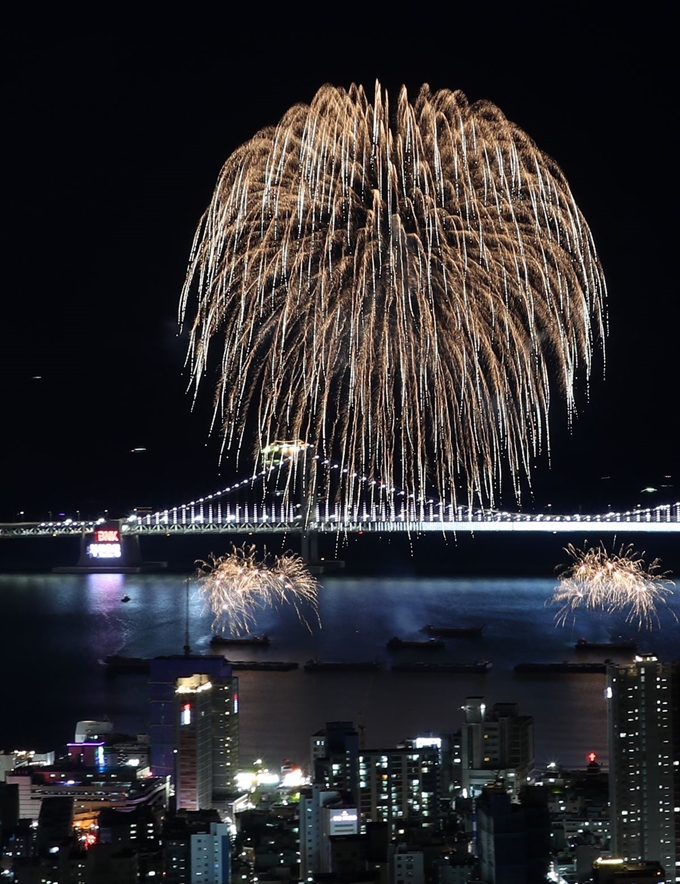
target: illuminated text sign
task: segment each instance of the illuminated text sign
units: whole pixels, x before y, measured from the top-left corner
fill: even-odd
[[[96,543],[120,543],[120,532],[116,529],[100,529],[95,531],[95,539]]]
[[[88,546],[88,555],[93,558],[121,558],[122,554],[121,543],[93,543]]]

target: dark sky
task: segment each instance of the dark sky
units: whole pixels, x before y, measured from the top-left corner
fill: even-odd
[[[377,77],[392,92],[404,82],[414,95],[422,82],[493,101],[560,164],[595,237],[609,285],[609,331],[606,378],[598,361],[589,399],[579,396],[580,417],[569,435],[561,402],[553,405],[553,468],[539,467],[534,478],[534,504],[591,509],[611,500],[617,506],[680,498],[678,479],[677,288],[675,261],[677,166],[670,21],[649,14],[610,21],[577,8],[547,4],[541,12],[522,6],[500,15],[486,4],[463,18],[454,5],[444,14],[417,10],[404,19],[375,8],[372,20],[339,8],[298,20],[271,18],[262,7],[227,20],[113,21],[98,29],[81,20],[11,25],[4,38],[4,285],[0,340],[0,519],[45,518],[49,512],[123,512],[135,506],[171,506],[218,488],[230,477],[228,468],[219,475],[216,439],[208,439],[210,395],[206,392],[193,413],[183,374],[184,343],[177,338],[176,310],[193,233],[224,159],[260,128],[276,123],[293,102],[308,102],[321,84],[363,83],[370,92]],[[649,484],[661,488],[655,495],[639,494]]]

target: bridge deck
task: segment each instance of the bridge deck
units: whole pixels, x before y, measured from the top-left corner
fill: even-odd
[[[616,533],[624,529],[638,533],[659,533],[680,532],[680,504],[653,510],[602,516],[562,516],[480,513],[464,519],[444,520],[436,518],[422,519],[363,519],[346,521],[332,518],[308,522],[307,532],[336,533],[422,533],[426,532],[457,533],[503,532],[526,533],[530,532],[555,533],[581,532],[585,529],[597,529],[598,533]],[[303,530],[299,519],[289,521],[273,518],[265,513],[254,518],[238,519],[234,517],[219,519],[197,516],[172,519],[158,516],[121,520],[121,531],[129,535],[252,534],[298,533]],[[76,536],[94,531],[98,521],[67,522],[11,523],[0,524],[0,538]]]

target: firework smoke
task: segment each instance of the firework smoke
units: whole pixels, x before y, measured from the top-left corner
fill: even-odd
[[[335,457],[347,479],[338,496],[349,507],[356,493],[348,477],[369,475],[416,498],[435,487],[440,500],[455,504],[461,486],[469,501],[493,502],[506,463],[518,494],[533,459],[548,447],[548,414],[552,385],[566,397],[568,416],[573,414],[576,375],[590,376],[594,339],[604,340],[605,283],[591,235],[558,166],[490,102],[469,103],[462,93],[423,87],[413,105],[402,87],[392,113],[378,83],[371,103],[361,87],[322,87],[310,104],[293,106],[276,127],[264,129],[227,159],[195,237],[180,305],[180,321],[189,327],[188,364],[196,394],[201,378],[216,374],[215,417],[223,432],[223,448],[239,454],[254,430],[259,451],[278,439],[303,439],[322,457]]]
[[[610,552],[601,544],[591,548],[579,549],[570,544],[566,549],[572,561],[559,576],[559,582],[550,601],[561,606],[556,616],[557,625],[564,625],[581,608],[588,610],[601,610],[610,613],[626,611],[626,621],[649,627],[659,624],[658,607],[667,604],[667,596],[671,595],[675,584],[669,577],[669,572],[662,572],[658,558],[648,565],[645,560],[645,552],[637,553],[631,545],[621,547],[618,553]]]
[[[232,546],[232,553],[220,557],[210,556],[207,561],[199,560],[197,574],[200,580],[200,591],[214,615],[213,628],[220,632],[227,631],[233,635],[245,634],[254,625],[257,612],[266,608],[285,604],[293,607],[301,621],[309,628],[308,615],[310,609],[318,622],[318,583],[310,573],[301,557],[288,553],[272,558],[264,551],[262,558],[258,558],[258,552],[254,545],[245,544],[241,547]]]

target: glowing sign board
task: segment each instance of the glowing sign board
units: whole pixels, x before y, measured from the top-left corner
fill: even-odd
[[[441,749],[442,741],[440,737],[430,736],[424,736],[415,738],[414,744],[417,749],[434,747],[435,748]]]
[[[99,529],[95,531],[95,543],[120,543],[120,533],[118,529]]]
[[[328,824],[329,835],[334,836],[334,835],[357,834],[358,830],[358,812],[356,808],[351,808],[347,809],[343,808],[342,810],[334,810],[330,811]]]
[[[119,559],[123,557],[123,552],[122,539],[119,525],[115,523],[110,523],[106,524],[101,524],[93,531],[93,542],[87,546],[87,554],[90,559]]]
[[[88,555],[92,558],[122,558],[122,549],[120,543],[92,543],[87,547]]]

